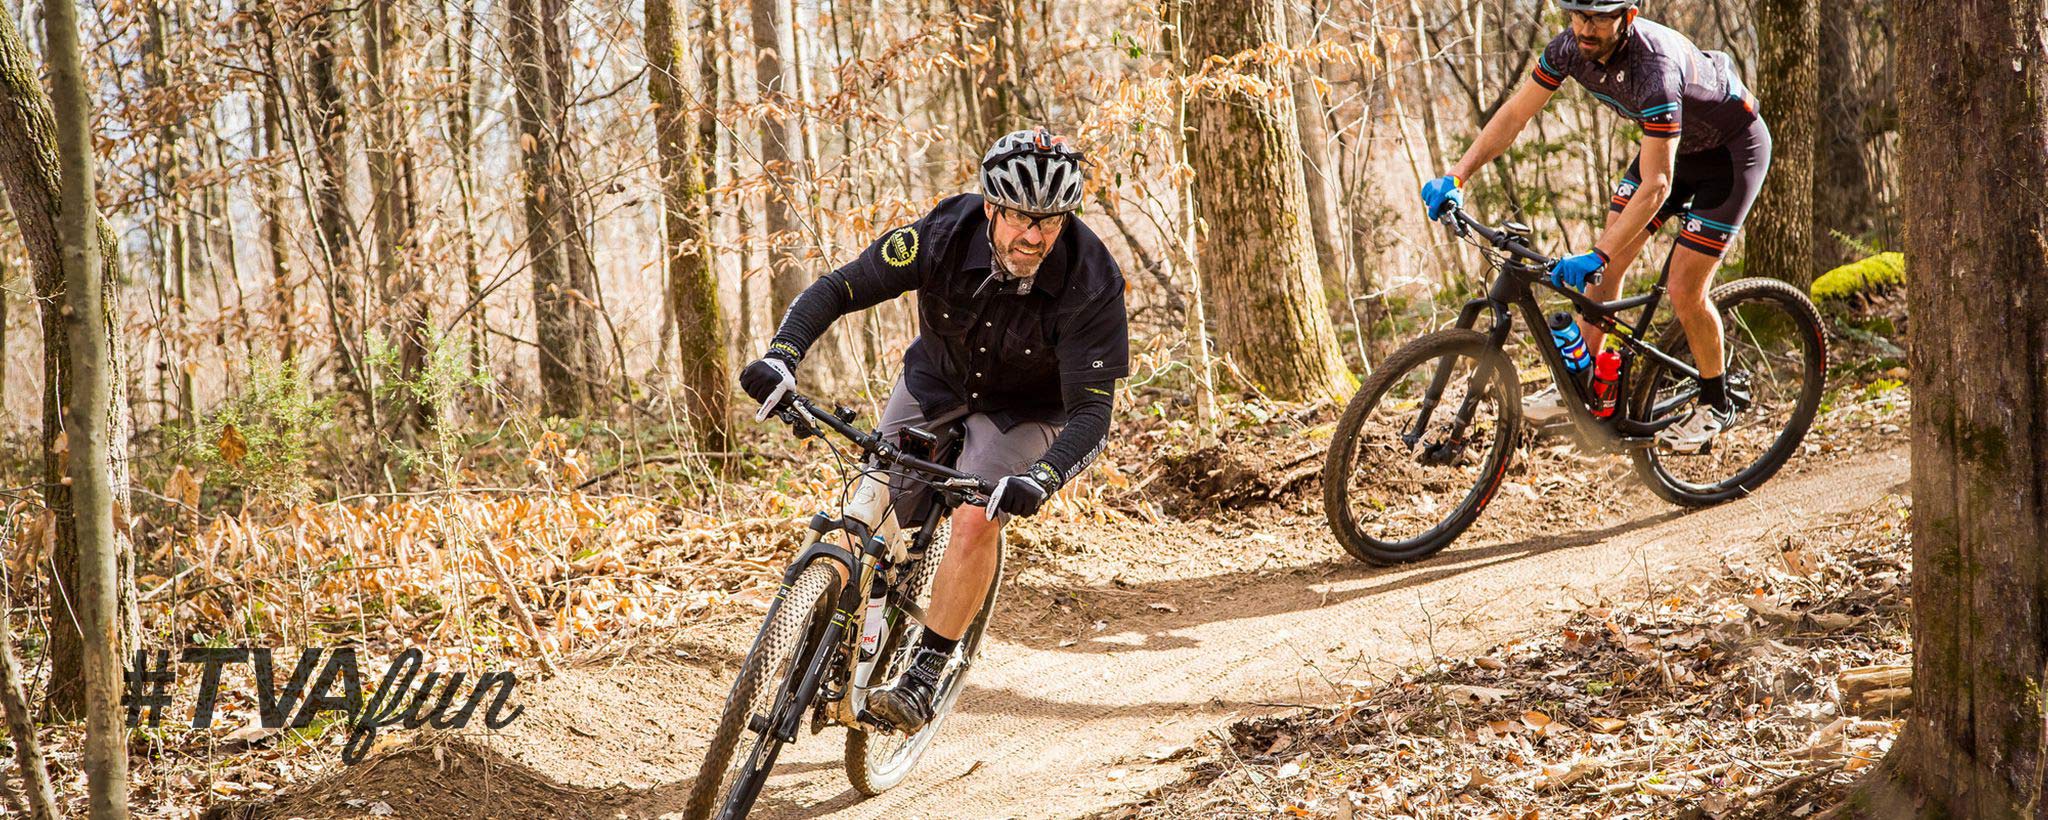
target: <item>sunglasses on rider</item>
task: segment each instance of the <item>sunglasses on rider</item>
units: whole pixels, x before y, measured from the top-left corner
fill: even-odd
[[[998,217],[1009,227],[1020,232],[1028,231],[1032,228],[1038,228],[1044,233],[1052,233],[1062,229],[1067,213],[1035,214],[1002,206],[996,206]]]

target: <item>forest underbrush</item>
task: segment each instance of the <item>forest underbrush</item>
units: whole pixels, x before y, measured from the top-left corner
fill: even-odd
[[[652,423],[574,424],[519,418],[416,435],[401,473],[382,471],[387,487],[345,486],[340,475],[375,454],[334,434],[333,408],[314,404],[282,374],[252,376],[247,397],[161,450],[139,453],[129,531],[136,544],[141,649],[180,652],[189,647],[354,647],[367,691],[402,651],[417,647],[438,671],[513,670],[523,681],[630,660],[661,658],[706,699],[717,699],[733,658],[742,653],[809,516],[835,497],[845,478],[843,456],[821,441],[795,442],[780,425],[744,425],[727,453],[684,452],[676,429]],[[1127,590],[1168,587],[1185,599],[1253,577],[1345,563],[1321,520],[1317,483],[1339,407],[1331,403],[1225,402],[1210,425],[1198,425],[1172,377],[1127,388],[1111,444],[1091,470],[1039,515],[1009,528],[1008,586],[997,631],[1028,646],[1057,647],[1176,606]],[[314,783],[358,782],[374,770],[341,763],[348,721],[330,711],[297,728],[265,727],[246,667],[228,666],[210,728],[192,728],[198,666],[184,666],[157,723],[132,730],[133,797],[140,816],[188,816],[219,800],[240,806]],[[1569,444],[1532,436],[1472,538],[1551,535],[1586,529],[1658,503],[1633,480],[1625,458],[1582,454]],[[1875,332],[1836,343],[1836,374],[1820,419],[1788,475],[1900,443],[1909,405],[1888,336]],[[29,495],[9,495],[8,589],[16,605],[18,646],[33,685],[44,673],[37,546],[50,536]],[[1275,791],[1270,771],[1229,779],[1220,765],[1214,777],[1148,804],[1145,813],[1228,795],[1234,800],[1331,809],[1363,798],[1355,776],[1340,790]],[[61,798],[77,808],[84,797],[78,728],[48,724],[39,730]],[[1270,743],[1274,729],[1241,729],[1269,740],[1258,750],[1235,741],[1210,751],[1277,770],[1319,746]],[[1619,611],[1636,632],[1726,614],[1695,595],[1661,610]],[[1547,664],[1559,651],[1589,652],[1624,638],[1580,624],[1588,645],[1534,644],[1503,651],[1502,663]],[[423,743],[449,743],[450,732],[382,734],[370,752],[376,761]],[[1308,713],[1287,724],[1289,737],[1339,736],[1327,713]],[[1438,691],[1460,667],[1448,662],[1386,692]],[[1576,723],[1628,714],[1602,701],[1543,713]],[[1550,737],[1507,731],[1501,743]],[[1377,688],[1344,710],[1388,696]]]

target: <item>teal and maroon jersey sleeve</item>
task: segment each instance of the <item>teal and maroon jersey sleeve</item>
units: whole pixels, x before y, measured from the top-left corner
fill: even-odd
[[[1531,76],[1538,84],[1551,91],[1558,90],[1566,77],[1570,76],[1571,70],[1581,58],[1574,38],[1570,31],[1564,31],[1551,40],[1539,55],[1536,66],[1532,69]]]
[[[1646,137],[1677,138],[1683,129],[1685,78],[1679,67],[1668,60],[1648,60],[1637,66],[1633,80],[1637,91],[1635,98],[1641,107],[1636,118]]]

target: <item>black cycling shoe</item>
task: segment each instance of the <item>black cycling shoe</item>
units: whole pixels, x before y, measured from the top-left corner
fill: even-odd
[[[871,693],[867,700],[867,710],[906,734],[914,733],[931,721],[935,710],[933,700],[949,655],[932,649],[920,648],[911,666],[891,686]]]

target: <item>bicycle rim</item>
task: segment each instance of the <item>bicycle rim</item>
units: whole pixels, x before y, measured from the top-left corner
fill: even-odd
[[[783,591],[746,658],[725,703],[717,729],[707,750],[684,814],[691,818],[709,818],[715,806],[719,817],[744,815],[740,808],[752,804],[782,743],[765,728],[776,723],[808,658],[819,648],[814,645],[830,607],[830,593],[838,584],[832,568],[821,562],[807,567],[792,586]],[[763,729],[754,728],[757,717],[765,725]]]
[[[1520,415],[1519,392],[1512,367],[1481,333],[1452,329],[1423,337],[1393,354],[1354,397],[1334,435],[1324,477],[1326,511],[1338,540],[1353,556],[1372,564],[1387,564],[1424,558],[1448,545],[1475,520],[1499,486],[1514,447]],[[1436,380],[1442,379],[1442,392],[1425,417],[1425,397]]]
[[[1753,491],[1781,467],[1801,442],[1817,411],[1825,377],[1826,351],[1819,318],[1811,303],[1794,288],[1776,280],[1750,279],[1726,284],[1711,296],[1721,316],[1727,388],[1738,410],[1735,421],[1701,454],[1681,454],[1654,447],[1638,451],[1636,458],[1654,490],[1667,499],[1686,504],[1715,503]],[[1639,417],[1652,415],[1658,407],[1669,407],[1698,389],[1695,380],[1658,366],[1647,373],[1646,392],[1638,402]],[[1665,351],[1690,364],[1692,357],[1681,332],[1674,328]]]

